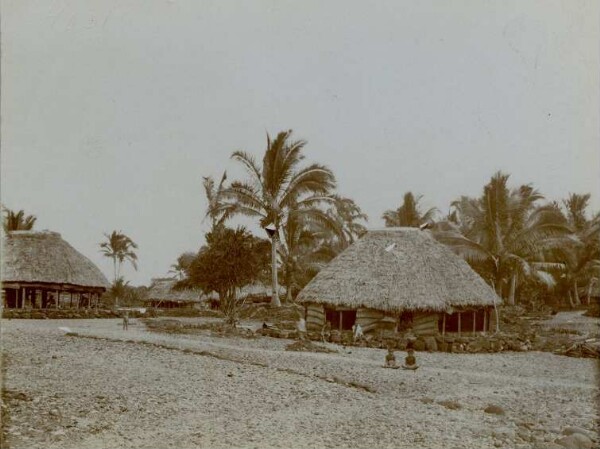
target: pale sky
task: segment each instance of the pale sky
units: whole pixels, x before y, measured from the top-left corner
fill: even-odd
[[[55,230],[111,277],[111,264],[97,250],[104,233],[120,229],[139,244],[139,272],[127,267],[123,272],[133,285],[148,283],[151,277],[164,276],[180,252],[199,249],[209,225],[201,222],[206,208],[201,176],[242,175],[228,158],[233,150],[245,149],[261,160],[265,147],[265,134],[293,128],[296,138],[307,139],[306,159],[328,165],[336,173],[340,194],[353,198],[370,217],[369,226],[380,227],[382,211],[398,207],[406,190],[424,194],[424,207],[436,206],[446,213],[450,202],[462,194],[476,196],[496,170],[512,173],[511,184],[532,183],[551,200],[565,198],[569,192],[592,192],[592,210],[600,210],[600,3],[596,1],[438,1],[340,1],[114,0],[61,1],[1,0],[1,201],[6,207],[37,215],[36,229]]]

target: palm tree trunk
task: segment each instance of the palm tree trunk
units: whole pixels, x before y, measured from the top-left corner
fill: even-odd
[[[113,286],[116,285],[117,279],[117,268],[116,257],[113,257],[113,263],[114,275],[114,279]],[[119,304],[118,303],[118,297],[119,296],[115,295],[114,302],[114,308],[117,309]]]
[[[594,277],[589,283],[586,295],[586,304],[589,305],[590,305],[591,296],[593,287],[594,286],[596,281]]]
[[[571,290],[569,288],[568,292],[568,296],[569,302],[571,308],[574,308],[574,304]]]
[[[516,289],[517,277],[516,273],[511,274],[511,280],[509,293],[508,302],[509,305],[515,305],[515,293]]]
[[[277,261],[277,243],[276,234],[278,233],[273,233],[271,238],[272,248],[272,293],[271,306],[276,307],[280,307],[281,303],[278,296],[278,284]]]
[[[575,305],[580,305],[581,303],[580,297],[579,296],[577,280],[574,280],[573,290],[574,292],[574,299]]]

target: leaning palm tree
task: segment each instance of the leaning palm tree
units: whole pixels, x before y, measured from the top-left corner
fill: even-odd
[[[227,211],[220,207],[223,199],[223,192],[225,189],[225,182],[227,178],[227,173],[224,172],[218,185],[216,185],[214,180],[211,176],[203,177],[203,185],[208,203],[207,211],[205,217],[211,218],[212,228],[212,232],[219,226],[224,224],[228,217]]]
[[[437,208],[432,208],[423,213],[420,209],[419,203],[422,198],[422,195],[415,196],[411,191],[405,193],[403,200],[403,204],[396,210],[388,210],[383,213],[382,218],[384,219],[386,227],[418,227],[425,222],[432,221],[437,211]]]
[[[542,198],[541,194],[529,186],[525,185],[513,190],[509,189],[507,184],[509,176],[498,172],[484,188],[483,196],[478,199],[463,197],[453,204],[456,213],[452,214],[453,220],[448,222],[436,232],[436,237],[466,259],[496,290],[502,296],[504,283],[511,281],[507,298],[509,304],[514,304],[517,284],[519,276],[524,277],[535,278],[549,286],[554,286],[555,280],[550,271],[560,268],[560,264],[547,260],[546,253],[573,243],[576,240],[557,209],[551,206],[536,206],[536,202]]]
[[[121,266],[124,261],[129,261],[137,271],[137,256],[133,249],[137,249],[137,244],[130,238],[120,231],[114,231],[110,234],[104,234],[106,238],[105,242],[100,243],[101,252],[107,257],[113,259],[114,281],[115,282],[119,279]]]
[[[261,226],[269,230],[272,241],[272,266],[273,288],[272,305],[277,306],[281,305],[278,296],[277,261],[276,246],[278,241],[282,241],[282,228],[292,211],[308,212],[326,201],[332,201],[331,193],[335,186],[335,178],[331,170],[325,166],[314,163],[304,167],[299,167],[304,158],[302,151],[306,144],[305,140],[291,141],[292,130],[279,133],[273,141],[267,134],[267,145],[262,164],[258,164],[252,155],[243,151],[235,151],[231,157],[245,168],[249,178],[242,181],[235,181],[222,192],[222,203],[208,213],[233,215],[240,214],[257,218]]]
[[[5,213],[3,220],[3,228],[5,232],[15,231],[22,230],[31,230],[33,227],[38,217],[31,215],[26,216],[24,210],[22,210],[15,212],[7,208],[3,208]]]

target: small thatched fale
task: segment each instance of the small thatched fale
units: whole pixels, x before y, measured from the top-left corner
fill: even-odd
[[[401,331],[410,328],[416,335],[434,335],[440,332],[477,332],[490,330],[490,312],[501,300],[487,283],[469,267],[466,262],[441,243],[435,240],[429,231],[412,228],[386,228],[379,230],[372,230],[341,253],[317,274],[299,294],[296,300],[305,305],[307,310],[307,325],[309,330],[320,330],[326,322],[330,322],[333,329],[348,330],[355,324],[360,324],[365,332],[382,329]]]
[[[102,294],[109,286],[107,279],[98,268],[86,257],[77,251],[63,239],[59,233],[47,231],[13,231],[5,234],[2,240],[2,254],[1,267],[3,306],[7,308],[44,308],[97,307]]]
[[[197,307],[202,303],[209,299],[200,289],[174,289],[177,279],[171,278],[154,278],[149,289],[146,293],[144,301],[146,306],[150,307],[167,309],[174,308],[192,308]]]

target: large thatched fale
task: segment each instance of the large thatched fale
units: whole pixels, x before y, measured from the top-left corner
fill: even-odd
[[[1,272],[4,308],[46,308],[50,307],[57,308],[65,306],[86,307],[97,306],[99,297],[109,286],[107,279],[97,267],[87,258],[62,239],[59,233],[47,231],[12,231],[3,236]]]
[[[154,278],[149,289],[146,294],[144,301],[148,307],[165,308],[193,308],[209,298],[199,289],[174,289],[177,279],[169,278]]]
[[[487,330],[489,321],[488,309],[501,301],[491,287],[471,269],[469,265],[444,245],[436,241],[429,232],[414,228],[388,228],[379,230],[372,230],[340,254],[317,274],[299,294],[296,300],[308,306],[307,324],[317,327],[329,320],[335,328],[346,329],[356,322],[371,330],[381,326],[396,329],[402,326],[403,319],[411,323],[415,329],[433,333],[440,327],[442,331],[451,330],[474,331]]]

